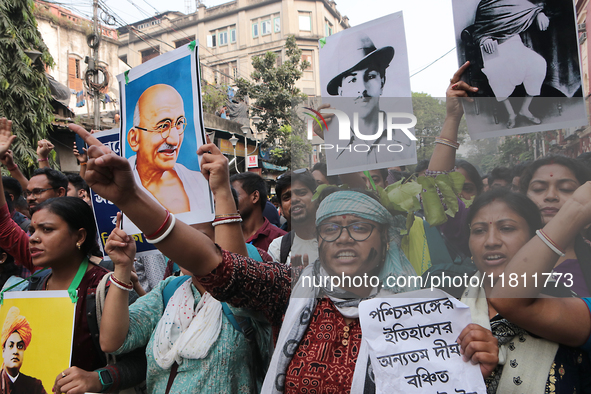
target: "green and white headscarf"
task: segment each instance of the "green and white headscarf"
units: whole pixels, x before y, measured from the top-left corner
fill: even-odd
[[[400,230],[405,225],[405,221],[396,221],[387,209],[379,202],[366,194],[353,191],[341,191],[330,194],[322,201],[317,211],[316,222],[317,226],[328,218],[341,215],[354,215],[364,219],[370,220],[387,226],[388,234],[389,249],[382,269],[378,275],[383,286],[383,288],[387,288],[396,293],[417,290],[415,286],[407,286],[400,288],[396,286],[389,286],[386,280],[388,277],[409,276],[415,276],[416,272],[400,248],[401,239]]]
[[[333,289],[304,286],[302,277],[329,276],[318,259],[302,271],[300,278],[294,287],[275,349],[261,392],[278,394],[283,392],[287,369],[307,329],[320,296],[328,295],[342,315],[349,318],[357,318],[360,298],[351,298],[352,294],[340,289]],[[384,293],[395,293],[416,290],[408,281],[406,287],[387,286],[387,276],[399,277],[397,276],[417,275],[412,266],[400,248],[400,228],[405,224],[396,222],[390,213],[376,200],[365,194],[352,191],[338,191],[326,197],[321,203],[317,211],[316,226],[331,217],[342,215],[355,215],[387,226],[389,247],[384,264],[378,276],[384,287],[374,289],[369,298],[378,297]],[[352,382],[351,393],[363,393],[365,389],[373,385],[370,372],[369,347],[366,341],[362,340],[361,346]]]

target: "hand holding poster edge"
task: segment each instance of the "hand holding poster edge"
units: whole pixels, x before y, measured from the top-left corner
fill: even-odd
[[[461,351],[464,361],[469,361],[474,365],[479,364],[483,378],[489,377],[499,362],[498,352],[499,354],[498,341],[493,335],[491,331],[475,323],[471,323],[464,328],[460,334],[457,341],[461,346]]]

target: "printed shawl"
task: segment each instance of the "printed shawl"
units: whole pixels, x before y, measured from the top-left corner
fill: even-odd
[[[285,376],[288,366],[296,351],[307,329],[318,299],[324,296],[328,296],[342,315],[348,318],[358,318],[358,306],[362,299],[342,289],[320,288],[304,284],[303,277],[323,277],[329,275],[318,260],[303,270],[300,277],[293,290],[276,346],[264,383],[262,393],[280,393],[284,391]],[[329,218],[338,215],[353,214],[365,219],[388,225],[389,249],[384,265],[378,276],[384,286],[380,292],[375,288],[368,298],[379,297],[383,293],[395,293],[416,290],[409,282],[406,287],[388,286],[386,280],[388,276],[398,277],[416,275],[416,273],[400,248],[400,233],[391,214],[376,200],[364,194],[351,191],[339,191],[330,195],[323,200],[317,211],[316,225]],[[369,355],[369,346],[363,339],[352,382],[351,393],[363,393],[365,388],[372,386],[373,374],[370,370]]]

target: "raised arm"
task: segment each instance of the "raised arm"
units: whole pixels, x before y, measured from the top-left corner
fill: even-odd
[[[13,154],[12,150],[8,149],[4,155],[0,157],[0,161],[7,169],[10,173],[10,176],[17,180],[20,184],[24,192],[27,189],[28,183],[27,179],[20,170],[14,161]]]
[[[463,110],[460,98],[468,97],[468,92],[476,92],[479,88],[472,87],[466,83],[460,80],[461,76],[471,63],[467,62],[459,68],[450,80],[450,84],[446,92],[446,105],[447,113],[441,133],[439,137],[442,143],[436,143],[430,161],[428,169],[432,171],[451,171],[455,166],[455,162],[456,148],[449,146],[457,143],[457,136],[460,122],[463,115]]]
[[[239,221],[235,221],[229,222],[235,217],[240,218],[232,193],[229,178],[228,160],[221,152],[215,144],[210,143],[208,137],[208,144],[202,145],[196,154],[202,154],[201,170],[203,174],[208,181],[211,189],[214,196],[216,220],[224,224],[214,226],[215,234],[215,242],[224,249],[248,257],[248,252],[246,247],[241,225]],[[228,222],[223,223],[224,220],[228,220]]]
[[[550,340],[571,346],[580,346],[586,342],[591,332],[591,315],[585,301],[575,298],[537,298],[547,279],[542,273],[551,273],[559,257],[539,236],[535,236],[515,255],[505,269],[505,278],[517,278],[517,286],[503,286],[499,281],[492,291],[490,301],[494,308],[503,316],[526,330]],[[549,240],[560,248],[571,243],[581,230],[591,223],[591,182],[587,182],[576,190],[572,196],[563,206],[556,215],[542,230]],[[537,286],[533,278],[537,277]]]
[[[113,152],[80,126],[71,124],[69,128],[82,137],[89,146],[88,152],[89,158],[85,178],[89,186],[98,194],[114,203],[146,234],[151,234],[157,231],[167,218],[167,211],[153,200],[135,184],[132,171],[127,160],[117,155]],[[188,270],[199,276],[206,275],[216,268],[222,260],[221,252],[206,235],[178,220],[169,235],[156,245],[161,252]],[[172,224],[172,220],[168,219],[164,227],[168,229]]]
[[[86,148],[82,147],[79,148],[82,150],[78,150],[78,148],[76,144],[76,142],[74,142],[73,149],[73,153],[76,158],[78,161],[80,166],[80,170],[79,174],[83,179],[85,175],[88,158],[86,150]]]
[[[2,182],[0,182],[0,247],[15,258],[16,263],[24,266],[32,272],[36,271],[36,267],[32,264],[29,247],[29,237],[13,220],[8,209],[6,201]],[[5,156],[16,136],[12,135],[12,122],[4,118],[0,118],[0,157]]]
[[[38,159],[39,168],[50,167],[49,164],[48,157],[50,153],[54,148],[54,146],[49,140],[43,139],[38,141],[37,153]]]
[[[129,310],[128,305],[129,291],[123,289],[116,285],[110,286],[106,297],[101,319],[100,334],[100,341],[101,347],[104,352],[111,353],[120,348],[126,338],[129,328]],[[114,263],[114,271],[110,280],[115,283],[121,282],[125,284],[130,284],[134,258],[136,253],[136,248],[134,239],[126,234],[120,227],[121,221],[121,213],[117,213],[116,227],[111,233],[105,245],[105,251]]]

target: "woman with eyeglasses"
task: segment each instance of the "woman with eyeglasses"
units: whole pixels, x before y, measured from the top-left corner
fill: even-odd
[[[262,389],[264,393],[286,393],[309,392],[312,388],[318,392],[376,392],[368,370],[368,345],[363,342],[358,316],[358,305],[362,298],[377,295],[378,290],[390,293],[412,290],[411,286],[400,288],[385,281],[386,277],[414,275],[414,271],[399,247],[400,237],[399,228],[391,214],[372,195],[361,192],[325,190],[317,212],[316,224],[319,236],[319,259],[304,269],[292,292],[291,272],[288,267],[279,263],[257,262],[245,257],[222,250],[201,233],[179,221],[150,199],[133,181],[133,175],[126,160],[114,154],[79,126],[71,125],[71,129],[80,135],[90,145],[87,181],[98,194],[114,202],[145,234],[159,233],[156,245],[163,253],[194,274],[199,283],[217,299],[235,306],[261,311],[272,325],[278,343]],[[491,370],[489,363],[496,365],[496,344],[480,331],[469,335],[462,342],[465,358],[488,365],[482,371]],[[315,286],[304,286],[304,279],[309,276],[316,284],[323,277],[337,274],[353,278],[352,283],[333,288],[329,285]],[[378,283],[375,287],[375,280],[357,286],[354,277],[376,276]],[[326,373],[338,367],[341,379],[329,379]]]

